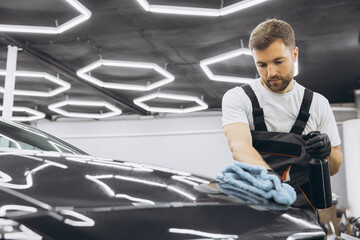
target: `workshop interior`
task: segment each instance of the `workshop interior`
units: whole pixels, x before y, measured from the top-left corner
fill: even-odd
[[[0,239],[267,239],[360,239],[360,0],[330,0],[324,1],[290,0],[0,0],[0,190],[0,206]],[[235,163],[222,123],[222,102],[224,94],[231,89],[251,83],[260,78],[249,44],[250,33],[259,23],[273,18],[285,21],[294,29],[296,46],[299,50],[293,79],[308,89],[325,97],[331,106],[341,141],[340,147],[343,159],[339,172],[329,178],[315,193],[327,199],[314,207],[316,220],[309,218],[305,211],[274,200],[280,193],[264,200],[268,195],[250,191],[247,185],[238,191],[214,184],[226,175],[225,167]],[[316,163],[316,173],[310,180],[319,177],[325,170]],[[260,179],[265,173],[257,171],[256,179]]]

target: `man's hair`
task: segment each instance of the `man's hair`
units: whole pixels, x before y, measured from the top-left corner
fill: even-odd
[[[255,49],[256,50],[263,50],[269,47],[271,43],[279,39],[283,41],[286,46],[291,48],[295,48],[295,36],[294,31],[290,25],[286,22],[281,20],[275,19],[269,19],[264,22],[260,23],[252,32],[250,36],[249,42],[249,46],[251,50]]]

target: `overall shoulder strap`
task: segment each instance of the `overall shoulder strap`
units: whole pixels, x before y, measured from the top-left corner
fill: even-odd
[[[262,107],[261,109],[257,98],[253,90],[249,84],[246,84],[241,86],[244,90],[247,95],[250,99],[252,104],[253,112],[253,117],[255,129],[255,131],[267,131],[267,128],[265,124],[264,117],[264,113]]]
[[[304,95],[299,113],[295,123],[292,128],[290,132],[293,133],[300,135],[301,135],[304,130],[308,120],[310,116],[309,110],[312,102],[313,97],[313,93],[312,91],[305,88]]]

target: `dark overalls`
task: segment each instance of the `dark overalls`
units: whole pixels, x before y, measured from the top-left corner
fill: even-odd
[[[255,130],[251,131],[252,136],[253,146],[261,155],[262,157],[275,172],[282,177],[283,181],[291,185],[295,190],[297,194],[297,198],[295,202],[292,206],[297,207],[315,209],[310,201],[311,197],[309,188],[308,163],[310,157],[305,150],[305,142],[301,136],[303,132],[310,115],[309,111],[313,96],[313,92],[307,89],[305,89],[304,95],[299,113],[290,133],[278,132],[268,132],[265,122],[263,109],[260,107],[256,96],[250,85],[243,85],[242,87],[250,99],[252,104],[254,124]]]

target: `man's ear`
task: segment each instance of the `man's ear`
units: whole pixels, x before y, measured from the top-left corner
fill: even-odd
[[[294,62],[298,60],[298,57],[299,51],[298,47],[295,47],[293,52]]]

